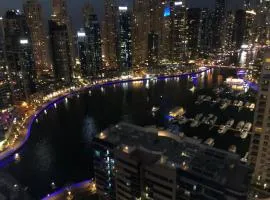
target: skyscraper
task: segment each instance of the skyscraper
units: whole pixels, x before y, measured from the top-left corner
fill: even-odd
[[[224,41],[224,34],[225,16],[225,11],[226,13],[225,6],[225,0],[216,0],[214,17],[212,26],[213,25],[212,29],[216,31],[213,32],[212,50],[215,51],[221,52],[222,50],[223,45]]]
[[[45,32],[42,19],[42,11],[41,4],[37,1],[39,0],[27,0],[24,4],[24,11],[29,29],[30,30],[33,48],[34,57],[35,61],[35,69],[38,81],[43,80],[45,80],[42,78],[51,78],[53,75],[53,71],[51,65],[49,61],[48,48],[47,40],[46,39]]]
[[[191,58],[198,56],[199,44],[199,36],[201,25],[202,20],[201,17],[201,9],[199,8],[192,8],[187,10],[187,37],[188,45],[187,43],[188,51],[189,53]]]
[[[5,37],[4,28],[3,19],[1,16],[0,21],[0,110],[3,109],[5,109],[11,106],[12,104],[11,92],[10,87],[10,82],[7,63],[6,57],[5,44]],[[0,128],[1,130],[1,126]]]
[[[35,91],[35,86],[34,82],[35,78],[34,66],[34,62],[31,37],[28,26],[27,27],[26,17],[17,10],[10,10],[6,12],[5,19],[5,45],[7,58],[7,62],[9,70],[10,80],[13,98],[13,102],[18,102],[23,101],[28,99],[30,95]]]
[[[132,65],[132,46],[131,27],[131,12],[129,11],[127,6],[119,6],[118,10],[119,14],[119,18],[118,23],[119,21],[118,28],[118,46],[117,50],[118,54],[118,60],[121,72],[122,71],[127,71],[131,69]]]
[[[170,35],[171,39],[170,44],[170,58],[171,62],[177,63],[181,63],[186,57],[187,37],[186,33],[187,29],[186,23],[187,19],[187,10],[185,1],[172,1],[171,3],[170,1],[171,17],[171,24]]]
[[[159,59],[161,64],[165,64],[170,62],[170,45],[171,37],[170,33],[171,27],[171,11],[169,2],[165,1],[163,3],[163,15],[161,21],[161,26],[160,45],[160,54]]]
[[[101,37],[100,26],[97,15],[96,14],[92,5],[90,4],[85,4],[84,9],[83,7],[84,23],[84,28],[86,36],[86,49],[87,47],[86,56],[86,65],[83,70],[82,68],[83,74],[83,75],[87,76],[91,75],[95,75],[101,70],[102,66],[102,60],[101,41]]]
[[[212,29],[213,25],[213,17],[214,13],[209,9],[205,8],[201,10],[201,12],[199,34],[198,43],[199,41],[199,49],[200,55],[207,58],[209,56],[209,52],[211,52],[212,45],[213,39],[212,41],[213,36],[213,32],[214,30]]]
[[[256,31],[256,42],[262,45],[269,45],[270,43],[269,39],[270,31],[270,1],[266,0],[260,0],[258,3],[256,19],[255,25]]]
[[[234,46],[235,47],[233,40],[234,37],[233,36],[235,24],[235,16],[233,12],[229,11],[227,13],[226,11],[224,26],[225,24],[224,31],[224,39],[222,48],[224,52],[234,51],[235,50]]]
[[[72,63],[72,68],[75,64],[75,46],[74,37],[71,20],[69,15],[68,13],[68,9],[67,0],[52,0],[52,12],[51,19],[58,24],[65,24],[67,28],[69,41],[71,61]]]
[[[102,45],[103,57],[105,65],[108,68],[117,68],[118,64],[117,63],[117,15],[118,11],[117,10],[118,8],[116,0],[105,0],[104,3],[105,16],[104,17],[102,33]]]
[[[55,76],[55,77],[57,81],[61,81],[65,83],[70,83],[72,80],[72,61],[71,54],[69,33],[67,25],[62,23],[59,23],[53,20],[49,20],[49,32],[52,50],[52,57]]]
[[[270,100],[269,96],[270,88],[270,50],[267,48],[265,55],[264,61],[264,65],[262,70],[261,75],[259,86],[259,91],[257,97],[257,104],[255,113],[253,130],[251,138],[250,146],[249,151],[249,163],[254,167],[253,182],[255,186],[255,195],[258,195],[258,197],[263,198],[270,197],[270,167],[269,163],[270,157],[269,150],[270,152],[270,130],[269,126],[270,106]]]
[[[132,30],[132,34],[133,40],[132,38],[133,44],[133,62],[134,66],[144,66],[148,59],[148,35],[150,31],[150,1],[140,0],[136,0],[134,1],[133,10],[133,19]]]
[[[75,54],[73,36],[73,32],[71,26],[71,22],[68,15],[67,11],[67,7],[66,0],[52,0],[52,13],[51,20],[49,20],[49,30],[52,52],[52,58],[55,77],[57,81],[62,81],[69,84],[72,80],[73,74],[73,68],[75,65]]]

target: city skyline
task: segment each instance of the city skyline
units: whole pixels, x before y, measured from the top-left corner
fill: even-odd
[[[81,12],[84,4],[88,2],[92,3],[98,15],[100,21],[104,16],[104,0],[103,1],[99,0],[80,0],[76,1],[72,0],[67,0],[68,8],[70,13],[74,28],[78,29],[81,27],[82,21],[83,20]],[[8,2],[5,0],[1,1],[0,2],[0,16],[4,15],[6,10],[13,9],[18,9],[23,10],[23,1],[25,0],[13,0]],[[194,7],[201,7],[201,8],[205,7],[214,8],[215,4],[215,0],[207,0],[201,1],[193,0],[189,0],[189,6]],[[42,6],[43,10],[43,21],[47,21],[49,18],[51,14],[51,0],[39,0]],[[230,0],[229,3],[231,8],[235,9],[237,8],[241,8],[244,0]],[[123,0],[123,2],[127,3],[128,6],[132,6],[132,1],[134,0]],[[74,9],[72,8],[76,7],[79,9]],[[48,26],[46,22],[44,26]]]
[[[0,168],[4,181],[0,181],[0,199],[31,199],[19,197],[26,195],[39,199],[47,194],[46,199],[76,199],[76,195],[98,195],[100,200],[130,199],[157,200],[181,200],[216,199],[259,200],[270,197],[270,97],[270,0],[204,0],[107,0],[101,1],[75,0],[26,0],[20,1],[16,0],[9,3],[0,4],[0,40]],[[54,192],[69,183],[77,186],[68,190]],[[88,184],[78,183],[86,178]]]

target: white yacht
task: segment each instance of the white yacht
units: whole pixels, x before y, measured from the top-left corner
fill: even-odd
[[[214,116],[213,118],[209,120],[209,125],[213,126],[213,124],[214,126],[218,118],[216,117],[218,116]]]
[[[208,102],[212,100],[212,97],[210,96],[206,96],[208,97],[205,97],[204,101]]]
[[[214,139],[212,138],[207,138],[209,139],[205,140],[204,144],[211,146],[214,146]]]
[[[240,123],[239,121],[236,127],[236,130],[239,131],[241,131],[243,128],[245,124],[245,122],[244,121],[240,121]]]
[[[250,107],[250,103],[248,102],[246,102],[245,105],[246,108],[249,108]]]
[[[222,103],[220,107],[220,109],[224,110],[228,107],[228,103],[225,101],[223,102]]]
[[[204,114],[200,113],[195,116],[195,120],[200,121],[203,116],[203,115]]]
[[[234,123],[234,119],[231,119],[227,121],[226,125],[229,129],[230,128],[232,127]]]
[[[252,112],[255,108],[255,103],[251,103],[249,107]]]
[[[198,127],[200,124],[201,123],[197,120],[193,120],[191,124],[190,123],[190,127]]]
[[[156,112],[159,111],[160,108],[158,107],[153,106],[152,108],[152,112]]]
[[[225,134],[227,132],[228,128],[228,127],[224,125],[220,125],[219,130],[218,128],[218,133],[221,134]]]
[[[233,106],[237,106],[239,102],[238,100],[234,100],[233,105]]]
[[[242,130],[240,136],[243,140],[244,139],[248,136],[249,131],[251,130],[252,124],[249,122],[245,124],[243,129]]]
[[[237,105],[238,107],[242,107],[244,105],[243,101],[239,101]]]

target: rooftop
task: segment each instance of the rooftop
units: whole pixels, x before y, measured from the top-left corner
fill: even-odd
[[[138,153],[138,150],[150,154],[157,156],[159,156],[158,159],[151,159],[153,163],[152,164],[162,165],[174,169],[180,169],[196,176],[197,175],[204,178],[204,179],[234,188],[236,187],[240,190],[246,190],[248,183],[248,173],[250,172],[250,168],[246,165],[240,162],[240,156],[232,153],[214,148],[200,143],[200,141],[185,137],[185,139],[165,131],[159,131],[153,128],[145,128],[123,122],[107,129],[95,137],[115,145],[116,148],[121,150],[133,157],[139,154],[139,158],[143,156],[142,153]]]

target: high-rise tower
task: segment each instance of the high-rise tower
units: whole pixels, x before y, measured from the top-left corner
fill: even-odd
[[[187,28],[186,24],[187,20],[187,12],[186,5],[185,1],[172,1],[171,3],[170,1],[171,17],[171,26],[170,35],[171,39],[170,44],[170,58],[171,62],[178,63],[182,62],[186,55],[187,40],[187,36],[186,34]]]
[[[225,0],[216,0],[214,17],[212,26],[213,25],[212,29],[216,31],[213,32],[212,45],[213,45],[212,47],[214,51],[222,51],[222,49],[224,41],[224,34],[225,16]]]
[[[34,82],[35,78],[34,68],[34,62],[32,46],[31,36],[27,25],[26,18],[19,10],[10,10],[6,12],[5,19],[5,45],[10,78],[13,100],[15,103],[29,99],[30,94],[35,91],[35,86]]]
[[[97,15],[96,14],[92,5],[90,4],[85,4],[84,9],[83,7],[84,23],[84,28],[86,36],[86,62],[85,60],[86,65],[82,69],[83,76],[95,75],[101,70],[102,66],[102,62],[101,41],[101,37],[100,26]]]
[[[49,60],[48,50],[48,46],[45,34],[45,32],[42,19],[42,11],[41,4],[37,1],[39,0],[27,0],[24,4],[24,11],[31,36],[35,61],[35,69],[38,81],[43,81],[43,78],[49,78],[53,76],[53,73],[50,61]]]
[[[118,55],[118,60],[121,72],[122,71],[127,71],[131,69],[132,65],[132,50],[131,25],[131,14],[127,6],[119,6],[118,10],[119,14],[118,16],[119,18],[118,23],[119,21],[118,28],[118,51],[117,49]]]
[[[49,29],[52,53],[53,66],[56,80],[65,82],[66,83],[70,83],[72,79],[73,75],[73,68],[75,65],[75,51],[74,46],[73,33],[69,16],[68,16],[66,0],[52,0],[52,14],[51,19],[49,22]]]
[[[11,92],[10,87],[10,82],[8,69],[6,57],[5,43],[5,39],[4,26],[3,21],[4,21],[2,17],[0,17],[0,110],[3,109],[5,109],[11,106],[12,104]]]
[[[134,66],[142,66],[147,62],[148,56],[148,35],[150,31],[150,11],[149,13],[150,5],[150,1],[140,0],[136,0],[134,1],[133,10],[133,23],[132,27],[133,47],[133,62]]]
[[[104,3],[105,16],[104,17],[102,33],[102,40],[103,40],[102,44],[102,48],[105,66],[108,68],[117,68],[117,40],[117,8],[118,8],[116,0],[105,0]]]
[[[252,134],[251,139],[249,151],[249,163],[254,167],[253,182],[255,186],[255,190],[258,196],[263,198],[270,197],[270,166],[269,162],[270,158],[270,125],[269,121],[270,117],[270,60],[270,50],[267,48],[265,55],[264,61],[264,65],[262,70],[261,75],[259,86],[259,91],[257,97],[257,101],[254,120],[254,125]]]

